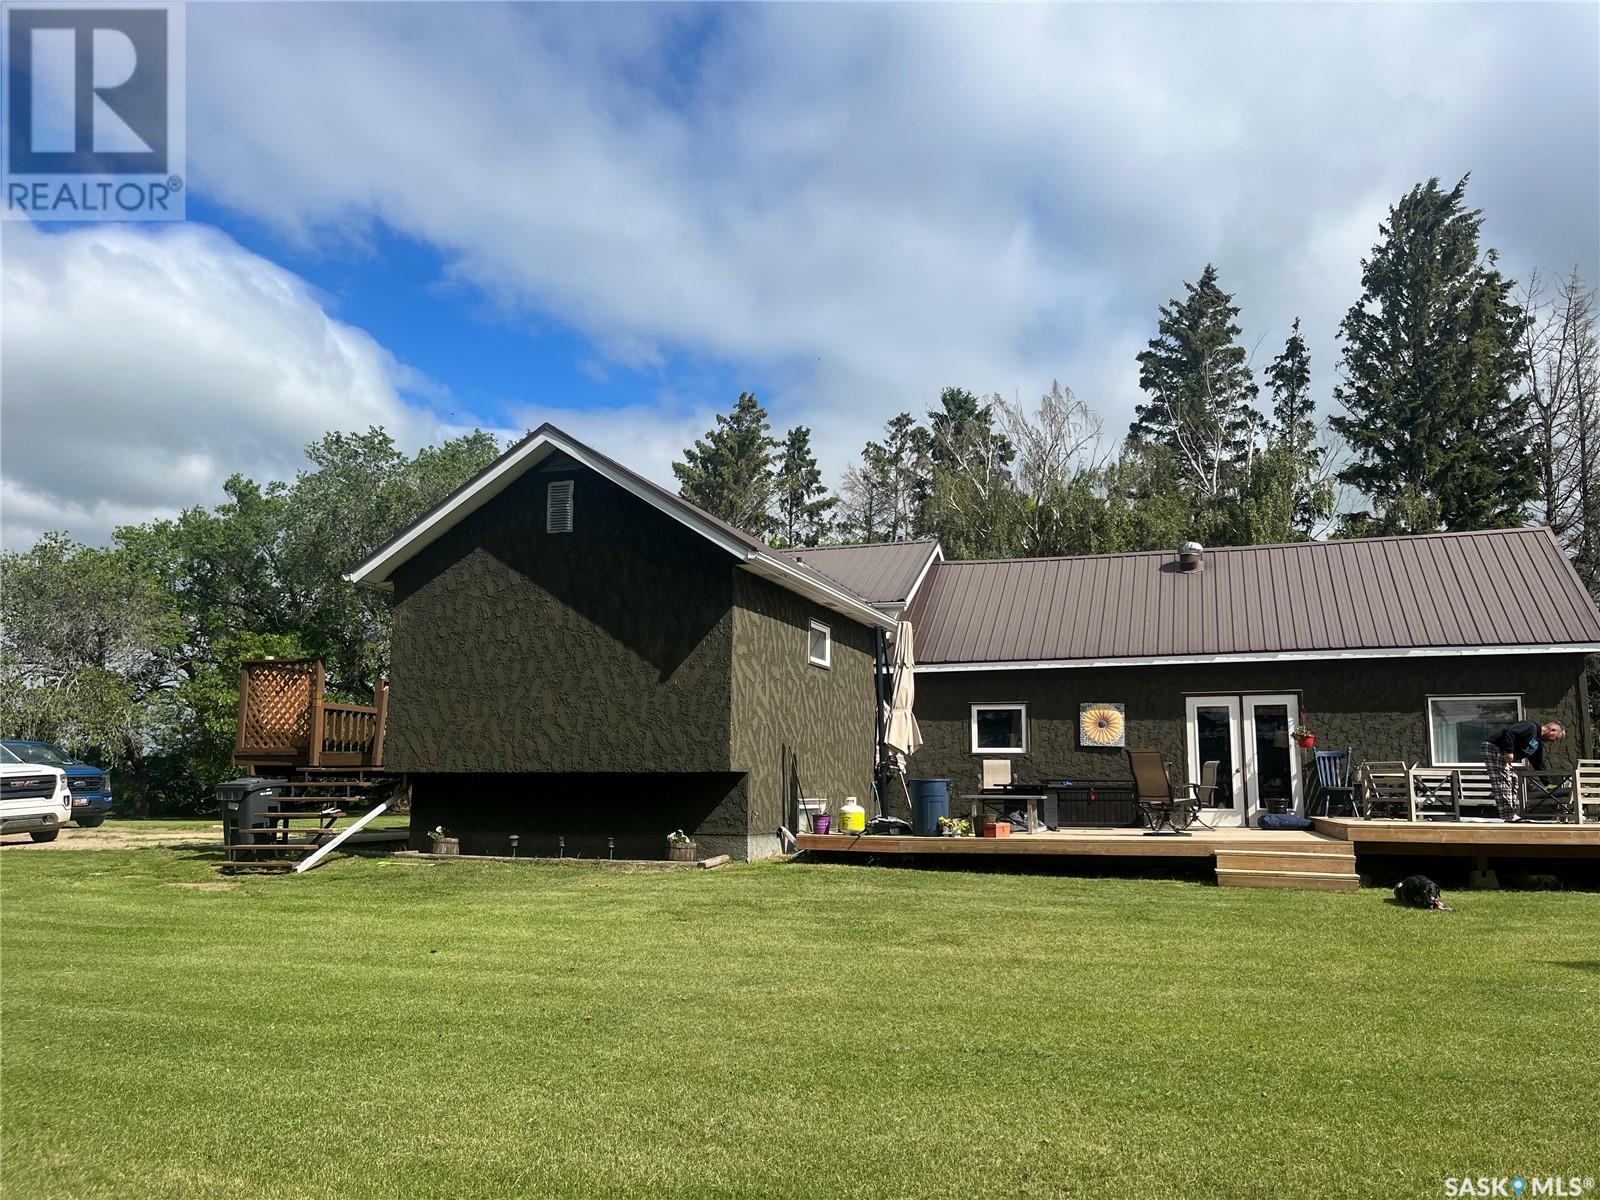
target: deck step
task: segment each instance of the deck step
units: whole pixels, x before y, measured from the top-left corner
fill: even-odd
[[[1359,890],[1361,878],[1353,872],[1346,874],[1331,874],[1317,871],[1241,869],[1218,866],[1216,872],[1218,887],[1244,887],[1249,888],[1318,890],[1344,892]]]
[[[1318,851],[1255,849],[1231,849],[1217,848],[1216,853],[1216,865],[1218,869],[1233,869],[1340,875],[1355,874],[1355,855],[1341,846],[1335,852]]]

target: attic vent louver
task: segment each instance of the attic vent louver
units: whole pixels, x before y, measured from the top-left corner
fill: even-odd
[[[574,482],[570,480],[550,482],[547,486],[547,506],[546,529],[547,533],[571,533],[573,528],[573,508]]]

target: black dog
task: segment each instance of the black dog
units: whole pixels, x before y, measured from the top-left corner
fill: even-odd
[[[1409,907],[1437,910],[1447,910],[1438,885],[1428,877],[1421,875],[1413,875],[1403,880],[1395,886],[1394,893],[1398,902]]]

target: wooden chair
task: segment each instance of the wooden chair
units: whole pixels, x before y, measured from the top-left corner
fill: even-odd
[[[1459,772],[1454,768],[1440,768],[1413,766],[1407,772],[1408,820],[1419,821],[1428,813],[1434,811],[1448,812],[1458,821],[1461,816],[1461,784]]]
[[[1497,815],[1497,810],[1487,769],[1480,767],[1457,767],[1456,771],[1460,789],[1459,800],[1464,815],[1470,810],[1482,810],[1481,815]]]
[[[1333,816],[1332,808],[1336,803],[1353,815],[1358,812],[1355,797],[1355,789],[1351,776],[1351,756],[1349,751],[1316,751],[1314,756],[1318,790],[1315,803],[1320,803],[1323,809],[1322,816]]]
[[[1359,815],[1365,819],[1375,819],[1381,817],[1408,818],[1410,813],[1408,764],[1397,761],[1362,762],[1358,768],[1357,799]]]
[[[1576,821],[1579,825],[1600,819],[1600,760],[1580,759],[1574,772],[1573,795],[1573,804]],[[1586,809],[1595,811],[1586,814]]]
[[[1174,819],[1184,815],[1187,805],[1175,795],[1164,761],[1156,750],[1129,748],[1125,751],[1134,783],[1134,805],[1146,826],[1146,835],[1188,835],[1186,830],[1180,828]]]

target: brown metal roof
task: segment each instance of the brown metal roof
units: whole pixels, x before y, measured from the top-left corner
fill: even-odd
[[[1207,550],[1202,572],[1183,572],[1172,552],[1001,561],[941,562],[930,572],[911,608],[919,665],[945,663],[1071,662],[1254,654],[1555,645],[1600,645],[1600,614],[1548,528],[1315,542]]]
[[[913,590],[940,548],[934,538],[914,541],[805,548],[773,552],[789,555],[806,566],[820,572],[875,605],[903,604],[911,599]]]

